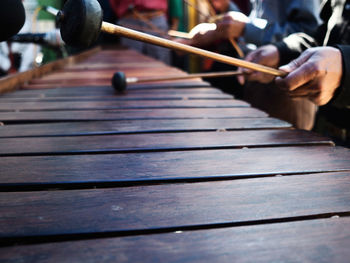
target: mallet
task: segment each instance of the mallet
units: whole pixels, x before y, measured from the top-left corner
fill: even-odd
[[[261,72],[277,76],[286,76],[286,72],[269,67],[235,58],[219,54],[205,50],[172,41],[115,25],[102,21],[103,14],[100,6],[97,0],[67,0],[62,10],[58,13],[57,18],[60,25],[61,35],[67,45],[87,47],[96,41],[99,35],[100,31],[111,34],[117,35],[152,44],[208,58],[220,62]]]
[[[202,78],[221,77],[225,77],[239,75],[244,73],[237,71],[228,71],[224,72],[218,72],[204,73],[192,74],[181,76],[167,76],[161,77],[143,78],[131,77],[127,78],[123,72],[115,72],[112,78],[112,84],[115,90],[119,91],[117,92],[122,92],[126,90],[127,85],[133,83],[142,83],[159,81],[180,80],[185,79]]]

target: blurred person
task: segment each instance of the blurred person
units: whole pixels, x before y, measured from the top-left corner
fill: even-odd
[[[170,25],[170,29],[173,30],[183,32],[187,31],[186,30],[184,20],[184,9],[183,0],[168,0],[169,14]]]
[[[134,28],[143,32],[158,36],[162,36],[161,32],[167,32],[169,28],[167,20],[167,16],[168,4],[167,0],[138,1],[136,0],[110,0],[110,5],[118,20],[118,24],[130,28]],[[168,49],[135,40],[125,38],[121,38],[121,42],[123,45],[160,60],[170,65],[171,57],[170,52]]]
[[[202,30],[199,34],[194,36],[193,40],[188,43],[192,45],[203,47],[207,46],[219,40],[236,39],[243,37],[244,42],[253,44],[257,46],[280,41],[286,36],[292,33],[298,32],[313,33],[316,29],[318,25],[318,15],[319,5],[318,0],[309,0],[305,1],[297,0],[285,0],[281,1],[267,0],[256,0],[252,2],[252,9],[248,17],[243,12],[232,11],[228,12],[223,18],[217,21],[215,29],[210,28],[206,31]]]
[[[231,11],[240,11],[240,10],[237,5],[233,2],[229,0],[210,0],[209,2],[213,7],[217,14],[222,14]]]
[[[213,24],[209,24],[205,27],[200,28],[197,33],[193,35],[192,39],[184,41],[187,44],[203,48],[207,48],[216,47],[226,41],[226,46],[230,49],[218,50],[219,53],[237,57],[237,52],[234,51],[228,40],[232,39],[239,40],[241,48],[246,52],[257,46],[282,40],[286,36],[295,32],[303,32],[312,33],[318,27],[318,20],[319,0],[309,0],[305,1],[299,0],[283,0],[279,1],[269,0],[256,0],[251,1],[252,9],[248,17],[243,12],[231,11]],[[243,88],[237,81],[231,80],[231,86],[221,80],[222,84],[213,82],[212,84],[219,87],[226,92],[233,94],[238,98],[243,98]],[[235,67],[229,67],[220,63],[215,63],[216,71],[231,70],[237,69]]]

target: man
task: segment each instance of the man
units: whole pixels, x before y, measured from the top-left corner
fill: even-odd
[[[256,0],[252,2],[252,9],[248,17],[241,12],[233,11],[229,12],[220,20],[216,22],[217,26],[215,30],[210,30],[194,37],[194,43],[190,43],[197,46],[204,46],[209,45],[219,39],[236,39],[243,37],[245,43],[251,43],[258,46],[282,40],[286,36],[295,32],[302,32],[311,33],[318,27],[318,13],[319,7],[318,0],[285,0],[281,1],[267,0]]]
[[[168,31],[168,26],[166,14],[167,13],[168,5],[167,0],[154,0],[150,1],[146,0],[110,0],[110,4],[118,19],[118,24],[130,28],[143,31],[143,32],[155,35],[160,36]],[[122,38],[120,42],[124,45],[137,50],[142,53],[152,56],[170,65],[170,51],[167,49],[142,42],[124,38]]]

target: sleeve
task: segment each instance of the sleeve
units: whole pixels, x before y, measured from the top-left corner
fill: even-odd
[[[305,50],[309,48],[318,46],[318,43],[316,39],[304,33],[295,33],[283,39],[283,41],[274,44],[277,48],[279,52],[280,56],[280,65],[284,65],[289,63],[292,60],[296,58]]]
[[[343,69],[342,80],[341,85],[336,92],[335,97],[331,100],[330,104],[339,108],[350,107],[350,45],[338,45],[337,48],[341,51],[342,55]]]
[[[258,18],[251,18],[251,22],[246,24],[244,35],[246,42],[254,44],[258,46],[283,40],[283,37],[296,32],[304,32],[310,34],[314,32],[318,25],[318,21],[319,5],[317,1],[311,0],[304,1],[298,0],[299,1],[292,0],[294,1],[280,1],[278,5],[267,5],[262,8],[262,12],[266,14],[269,20]],[[286,19],[281,19],[281,17],[286,17]]]

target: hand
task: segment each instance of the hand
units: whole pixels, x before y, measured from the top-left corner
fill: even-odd
[[[197,25],[189,32],[189,36],[191,37],[190,44],[190,45],[198,47],[204,47],[209,46],[214,43],[217,39],[217,35],[216,30],[217,26],[213,23],[202,23]]]
[[[276,82],[277,86],[286,91],[291,97],[306,97],[311,101],[318,105],[323,105],[329,102],[334,95],[335,91],[341,85],[342,69],[342,57],[341,53],[338,49],[331,47],[319,47],[315,48],[311,48],[302,53],[299,57],[288,64],[279,68],[289,73],[285,78],[276,78]]]
[[[245,58],[245,60],[267,66],[277,68],[279,64],[280,59],[278,49],[273,45],[267,45],[259,48],[249,53]],[[238,77],[238,81],[243,85],[245,80],[250,81],[257,81],[263,83],[269,83],[273,81],[275,77],[269,74],[264,73],[250,70],[246,69],[239,68],[238,71],[245,73],[245,74]]]
[[[236,39],[243,35],[246,23],[250,22],[249,21],[248,17],[244,15],[245,14],[239,12],[231,11],[226,14],[220,21],[217,21],[217,32],[218,32],[221,39]]]
[[[203,35],[209,31],[214,30],[216,30],[217,27],[215,23],[201,23],[199,24],[198,24],[190,30],[189,35],[192,39],[195,35],[199,34]]]

